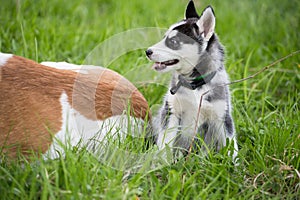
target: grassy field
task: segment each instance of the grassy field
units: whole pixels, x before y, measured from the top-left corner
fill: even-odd
[[[189,159],[157,169],[146,169],[139,173],[134,173],[130,170],[119,170],[99,161],[84,150],[73,149],[67,152],[66,158],[50,161],[41,160],[30,163],[21,160],[12,163],[0,162],[0,199],[212,199],[300,199],[300,116],[299,112],[300,92],[300,55],[296,55],[264,72],[251,80],[231,85],[233,110],[240,151],[239,155],[241,164],[234,168],[225,150],[205,158],[193,154]],[[12,53],[38,61],[66,61],[79,64],[88,62],[87,56],[108,39],[115,35],[131,29],[153,27],[166,28],[173,23],[182,19],[187,0],[166,1],[140,0],[121,1],[115,0],[101,0],[95,1],[83,0],[63,1],[59,0],[45,1],[19,0],[12,1],[0,0],[0,51]],[[300,1],[295,0],[289,1],[272,0],[248,1],[195,0],[200,13],[209,3],[214,7],[217,19],[216,31],[226,48],[226,64],[231,80],[241,79],[252,74],[281,57],[300,49]],[[169,75],[159,75],[151,70],[151,65],[144,55],[145,48],[132,49],[106,63],[108,67],[121,73],[134,83],[143,93],[154,111],[157,109],[167,88],[165,83]]]

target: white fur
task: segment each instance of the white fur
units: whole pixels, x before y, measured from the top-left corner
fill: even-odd
[[[168,127],[169,127],[166,131],[162,130],[158,130],[159,132],[157,140],[157,144],[159,149],[164,149],[166,146],[167,144],[169,147],[173,147],[174,142],[177,135],[177,133],[178,125],[177,120],[175,115],[171,115],[170,118],[170,122]]]
[[[171,32],[167,35],[170,39],[171,38],[177,35],[178,33],[178,31],[177,30],[174,30],[170,31]]]
[[[83,74],[88,74],[89,72],[89,70],[100,69],[103,67],[88,65],[78,65],[65,62],[53,62],[45,61],[40,63],[43,65],[57,69],[64,70],[70,70]]]
[[[12,54],[8,54],[2,53],[0,51],[0,66],[1,66],[5,65],[8,60],[13,56]]]
[[[106,144],[110,137],[113,139],[120,138],[121,141],[129,133],[142,133],[142,125],[143,121],[130,117],[126,115],[120,115],[111,117],[103,121],[99,120],[94,121],[89,119],[82,115],[76,110],[72,108],[68,100],[66,93],[62,93],[60,99],[62,110],[62,125],[61,130],[56,133],[53,142],[47,152],[42,156],[46,159],[53,159],[58,158],[60,154],[64,156],[66,148],[75,147],[73,146],[83,147],[87,147],[88,150],[94,153],[101,151],[101,147]],[[131,130],[128,130],[128,124],[130,124]]]

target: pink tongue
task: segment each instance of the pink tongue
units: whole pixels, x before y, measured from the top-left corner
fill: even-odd
[[[158,70],[156,71],[162,70],[166,68],[166,65],[158,62],[155,62],[153,66],[151,67],[156,70]]]

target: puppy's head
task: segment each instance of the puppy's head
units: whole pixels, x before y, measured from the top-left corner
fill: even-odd
[[[199,59],[206,49],[207,46],[210,39],[214,33],[215,23],[215,18],[214,13],[212,7],[208,6],[202,13],[200,17],[197,13],[193,1],[190,1],[186,9],[185,15],[185,19],[177,23],[172,25],[165,34],[164,38],[161,41],[150,47],[146,51],[146,55],[150,60],[156,62],[153,66],[154,69],[161,72],[165,72],[175,70],[182,74],[187,74],[196,66],[199,61]]]

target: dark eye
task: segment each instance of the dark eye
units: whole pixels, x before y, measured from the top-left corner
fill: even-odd
[[[175,50],[179,49],[180,45],[180,42],[178,37],[176,36],[175,36],[171,38],[167,38],[166,41],[166,45],[170,48]]]
[[[179,44],[179,42],[176,37],[174,37],[170,39],[170,42],[173,43],[171,44],[175,46]]]

